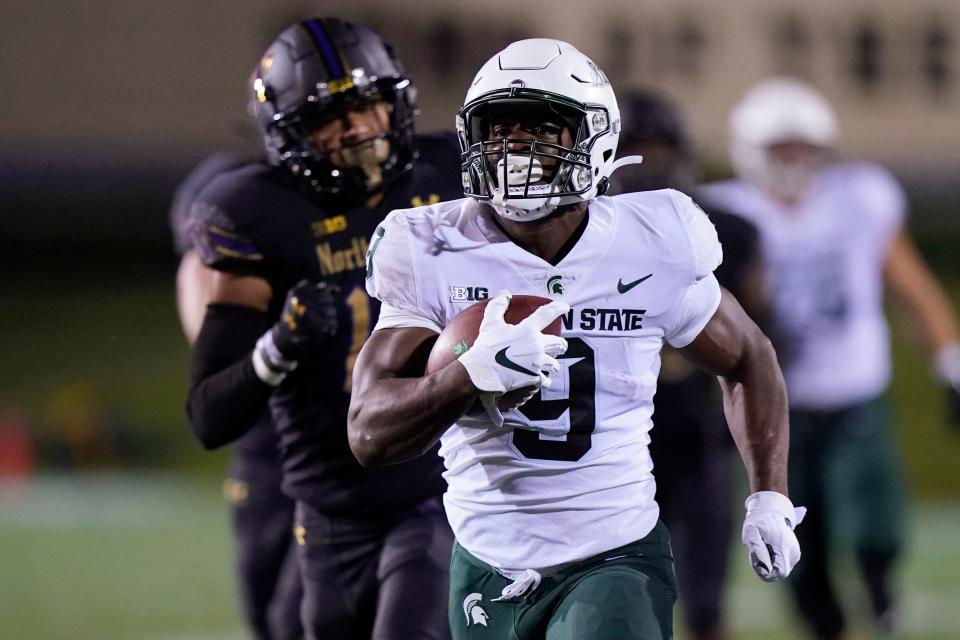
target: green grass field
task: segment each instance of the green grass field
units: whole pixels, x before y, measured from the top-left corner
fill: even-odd
[[[238,640],[244,636],[233,603],[227,514],[216,477],[142,473],[39,477],[22,489],[0,488],[0,637],[21,640]],[[960,638],[960,539],[960,505],[927,505],[916,508],[911,545],[902,581],[905,597],[907,638],[918,640],[944,640]],[[730,597],[730,619],[739,639],[770,640],[799,637],[782,603],[782,586],[764,584],[751,574],[741,548],[732,549],[735,581]],[[855,608],[860,599],[852,580],[844,592]]]

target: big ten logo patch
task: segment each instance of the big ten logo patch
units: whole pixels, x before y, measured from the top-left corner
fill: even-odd
[[[472,302],[485,300],[489,298],[489,290],[485,287],[469,286],[451,285],[450,289],[451,293],[450,298],[451,302]]]
[[[333,217],[315,221],[311,223],[311,228],[315,238],[320,238],[340,232],[345,231],[348,225],[345,215],[339,215]]]

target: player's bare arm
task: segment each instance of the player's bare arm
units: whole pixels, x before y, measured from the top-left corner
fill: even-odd
[[[466,369],[455,362],[427,376],[422,375],[432,346],[438,334],[428,329],[418,328],[397,328],[374,331],[361,351],[354,368],[353,387],[348,422],[348,430],[351,449],[362,465],[371,466],[400,462],[423,453],[436,443],[445,430],[466,412],[478,397],[480,391],[472,385]]]
[[[745,504],[747,512],[742,529],[742,541],[749,553],[751,564],[760,578],[768,582],[785,578],[800,559],[800,548],[793,530],[803,519],[805,508],[796,509],[787,496],[787,471],[789,433],[786,390],[775,352],[769,340],[749,318],[732,295],[723,290],[718,310],[693,342],[680,352],[700,366],[718,375],[722,386],[727,421],[746,468],[752,492]]]
[[[198,336],[209,299],[212,279],[216,272],[204,265],[196,251],[190,250],[183,254],[176,275],[177,309],[183,331],[188,343],[192,345]]]
[[[915,318],[931,353],[935,353],[941,349],[958,340],[957,323],[947,298],[938,282],[924,262],[913,242],[905,230],[901,230],[893,239],[888,251],[884,274],[886,282],[898,300],[906,306],[910,312],[910,316]]]
[[[550,374],[561,370],[556,357],[565,351],[567,342],[559,336],[543,334],[542,330],[571,308],[565,302],[555,301],[542,305],[517,324],[506,323],[504,315],[511,302],[510,292],[502,291],[486,305],[477,336],[470,349],[456,360],[426,376],[422,374],[437,334],[428,329],[397,329],[376,331],[361,352],[354,370],[354,388],[348,420],[348,430],[351,448],[360,462],[368,466],[402,461],[424,452],[437,441],[448,428],[468,411],[477,399],[481,400],[494,426],[501,427],[504,419],[497,406],[497,399],[509,392],[550,387]]]
[[[266,312],[273,293],[270,285],[266,279],[256,276],[214,271],[211,279],[209,297],[209,304],[221,304],[248,307],[261,312]]]
[[[772,490],[787,496],[787,466],[789,435],[786,391],[777,358],[770,342],[730,293],[724,289],[717,312],[690,345],[680,350],[686,357],[699,366],[719,376],[724,395],[725,411],[729,427],[745,464],[752,492]]]
[[[929,352],[933,358],[935,371],[940,383],[946,388],[954,422],[960,425],[960,336],[955,315],[948,299],[936,278],[930,271],[907,232],[901,229],[893,239],[888,250],[884,273],[885,281],[896,298],[910,312],[906,315],[912,319]]]

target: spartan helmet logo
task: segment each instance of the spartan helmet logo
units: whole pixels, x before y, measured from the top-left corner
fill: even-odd
[[[468,627],[474,625],[480,625],[488,627],[487,621],[490,617],[480,604],[482,600],[482,594],[478,593],[471,593],[463,600],[463,609]]]
[[[549,293],[562,295],[564,293],[562,283],[562,276],[558,275],[555,275],[548,279],[547,284],[547,288]]]

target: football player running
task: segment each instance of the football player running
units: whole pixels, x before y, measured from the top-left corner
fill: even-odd
[[[258,420],[232,443],[228,478],[224,481],[224,494],[230,505],[234,546],[234,566],[242,614],[253,638],[260,640],[295,640],[303,637],[299,611],[301,587],[291,533],[295,503],[281,492],[282,473],[276,435],[268,410],[264,407]],[[190,210],[198,195],[213,179],[244,164],[244,160],[231,154],[220,152],[212,155],[196,166],[177,188],[169,214],[175,249],[181,257],[177,275],[177,306],[185,336],[191,345],[195,341],[202,325],[215,272],[204,265],[190,240]]]
[[[739,179],[707,185],[700,192],[706,201],[738,214],[757,225],[767,265],[774,316],[789,343],[791,355],[783,369],[790,400],[792,461],[790,483],[795,498],[810,506],[811,516],[799,535],[806,558],[789,582],[799,611],[816,638],[841,638],[848,626],[830,576],[830,548],[838,545],[853,550],[870,598],[877,632],[896,633],[898,615],[891,574],[903,544],[905,494],[887,394],[891,373],[889,334],[883,307],[883,290],[888,289],[909,311],[934,358],[934,367],[954,403],[960,388],[960,349],[955,318],[940,287],[925,265],[903,225],[908,205],[898,182],[880,166],[863,162],[833,162],[829,156],[838,134],[838,123],[829,102],[809,85],[790,78],[770,78],[753,87],[730,113],[731,157]]]
[[[452,536],[440,499],[445,487],[438,457],[428,456],[386,469],[364,470],[352,456],[347,440],[346,420],[353,363],[378,316],[379,304],[364,291],[367,240],[388,211],[421,203],[437,202],[461,195],[459,149],[453,135],[414,136],[415,90],[392,49],[373,30],[334,19],[314,19],[293,25],[281,33],[262,56],[250,81],[251,110],[262,135],[267,159],[228,169],[207,183],[191,206],[193,242],[206,267],[213,269],[207,311],[193,350],[188,413],[197,438],[209,449],[240,438],[268,405],[276,428],[283,467],[282,491],[296,502],[294,531],[303,590],[302,619],[307,638],[442,638],[449,635],[443,609]]]
[[[417,458],[440,441],[449,486],[444,503],[457,540],[452,560],[448,610],[453,638],[671,638],[675,589],[668,533],[659,521],[647,442],[661,346],[665,340],[723,379],[730,427],[745,461],[751,485],[743,534],[754,569],[766,581],[787,576],[801,554],[793,530],[802,515],[787,497],[788,432],[785,391],[772,346],[711,273],[721,261],[721,249],[710,221],[686,195],[668,190],[603,197],[612,170],[631,159],[614,160],[621,121],[611,83],[595,64],[569,44],[544,38],[515,42],[486,63],[471,85],[458,117],[466,198],[454,202],[393,212],[376,231],[368,260],[368,291],[383,302],[379,324],[357,359],[349,418],[350,445],[362,464],[376,466]],[[424,377],[426,354],[442,328],[464,308],[463,286],[499,293],[488,303],[476,342],[456,361]],[[502,319],[513,293],[555,298],[516,326]],[[525,405],[501,414],[492,398],[530,386],[537,392]],[[544,335],[540,330],[560,316],[564,337]],[[478,398],[489,410],[467,413]]]

